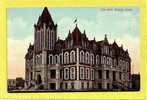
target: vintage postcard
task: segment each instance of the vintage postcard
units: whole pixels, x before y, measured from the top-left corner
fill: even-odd
[[[137,7],[43,7],[41,8],[7,8],[7,37],[8,60],[7,58],[8,66],[8,92],[53,92],[82,91],[82,92],[87,91],[89,92],[92,91],[98,92],[103,91],[140,91],[140,48],[139,37],[140,39],[139,8]]]
[[[68,100],[84,100],[88,99],[99,100],[114,100],[112,99],[130,100],[134,99],[139,100],[144,100],[146,97],[147,84],[146,75],[147,66],[146,68],[147,53],[145,51],[147,47],[146,38],[147,33],[145,29],[147,22],[145,18],[147,15],[143,12],[147,11],[144,0],[125,1],[123,0],[118,1],[114,0],[107,1],[103,0],[101,1],[95,0],[92,2],[88,0],[78,0],[76,1],[72,0],[50,1],[48,0],[44,1],[40,0],[34,1],[32,0],[28,1],[22,0],[21,2],[17,0],[12,1],[8,0],[0,2],[0,21],[1,19],[0,28],[0,38],[1,42],[0,46],[2,50],[0,53],[0,63],[2,67],[0,67],[0,98],[19,99],[39,99]]]

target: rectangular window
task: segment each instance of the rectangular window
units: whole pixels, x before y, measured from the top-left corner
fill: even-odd
[[[81,86],[81,88],[84,89],[84,83],[82,81]]]
[[[102,79],[102,70],[98,70],[99,79]]]
[[[107,89],[110,89],[110,85],[111,84],[107,83]]]
[[[69,84],[65,83],[65,89],[68,89],[68,85]]]
[[[109,79],[109,70],[106,70],[106,79]]]
[[[61,80],[63,77],[63,72],[64,71],[60,70],[60,76]]]
[[[74,83],[71,83],[71,88],[74,89]]]
[[[121,79],[121,73],[120,71],[119,75],[120,81]]]
[[[87,89],[89,89],[89,82],[87,82]]]
[[[50,89],[55,90],[56,88],[56,83],[50,83]]]
[[[51,79],[56,78],[56,70],[51,70],[50,73],[50,77],[53,78]]]
[[[98,83],[98,88],[101,89],[102,89],[102,83]]]
[[[94,69],[91,69],[91,80],[94,80]]]
[[[116,79],[116,74],[114,70],[113,72],[113,81],[117,80]]]

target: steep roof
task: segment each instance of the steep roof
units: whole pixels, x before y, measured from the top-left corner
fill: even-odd
[[[48,25],[52,25],[50,24],[54,25],[54,23],[50,14],[47,7],[46,6],[43,10],[43,11],[41,15],[38,20],[37,25],[42,25],[43,21],[44,22]]]
[[[73,39],[75,45],[80,45],[81,43],[81,36],[82,38],[81,34],[82,34],[77,26],[76,24],[76,26],[72,33],[71,32]]]

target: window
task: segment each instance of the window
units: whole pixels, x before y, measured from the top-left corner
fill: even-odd
[[[84,67],[80,67],[80,79],[84,79]]]
[[[112,65],[112,58],[109,58],[109,65]]]
[[[98,70],[98,73],[99,77],[98,75],[99,79],[102,79],[102,70]]]
[[[61,80],[63,77],[63,72],[64,71],[60,70],[60,76]]]
[[[73,68],[70,68],[70,77],[71,79],[75,79],[75,67],[71,67]]]
[[[81,82],[81,88],[84,89],[84,84],[85,83]]]
[[[68,85],[69,84],[65,83],[65,89],[68,89]]]
[[[98,88],[101,89],[102,89],[102,83],[98,83]]]
[[[51,70],[50,73],[50,75],[52,79],[56,78],[56,70]]]
[[[67,51],[64,55],[64,64],[68,64],[69,62],[69,53]]]
[[[116,79],[116,73],[117,72],[113,71],[113,81],[117,80]]]
[[[69,68],[65,68],[64,71],[64,79],[67,80],[69,79]]]
[[[111,84],[107,83],[107,89],[110,89],[110,85]]]
[[[89,64],[89,54],[90,53],[86,52],[85,62],[88,64]]]
[[[91,79],[94,80],[94,69],[91,69]]]
[[[91,58],[90,62],[93,66],[94,62],[94,56],[95,55],[91,54]]]
[[[84,55],[84,51],[81,51],[80,54],[80,62],[83,63],[84,63],[84,57],[85,59]]]
[[[51,55],[49,55],[49,64],[53,64],[53,56]]]
[[[55,90],[56,88],[56,83],[50,83],[50,89]]]
[[[115,58],[114,61],[114,66],[116,66],[116,62],[117,63]]]
[[[105,55],[104,58],[104,64],[107,64],[107,61]]]
[[[109,65],[109,57],[107,57],[107,65]]]
[[[85,74],[87,75],[85,77],[88,81],[89,79],[90,72],[89,68],[86,68]]]
[[[121,71],[119,74],[119,78],[121,81]]]
[[[60,53],[59,60],[60,64],[62,64],[62,55]]]
[[[104,60],[102,55],[101,58],[101,64],[104,64]]]
[[[106,70],[106,79],[109,79],[109,70]]]
[[[71,51],[70,56],[70,63],[74,63],[75,61],[75,51]]]
[[[58,62],[58,55],[55,55],[55,64],[59,63]]]
[[[96,57],[96,64],[98,65],[100,61],[99,56],[98,54]]]
[[[87,89],[89,89],[89,82],[87,82]]]
[[[71,85],[71,89],[74,89],[74,83],[72,81]]]

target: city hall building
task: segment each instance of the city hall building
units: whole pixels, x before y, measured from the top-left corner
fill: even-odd
[[[34,25],[34,44],[30,44],[27,52],[25,56],[25,89],[32,89],[55,90],[72,91],[103,90],[111,90],[116,89],[123,90],[127,90],[131,88],[131,58],[129,57],[128,50],[124,50],[122,45],[119,47],[115,40],[111,45],[109,42],[106,35],[105,35],[103,40],[98,41],[94,39],[90,41],[86,35],[86,30],[81,31],[76,23],[74,30],[68,32],[68,36],[63,40],[57,37],[57,24],[55,24],[46,6],[38,19],[38,23]]]

